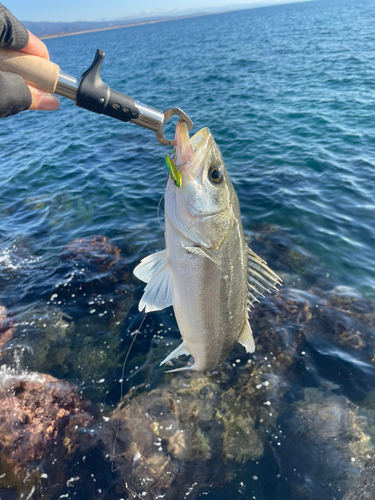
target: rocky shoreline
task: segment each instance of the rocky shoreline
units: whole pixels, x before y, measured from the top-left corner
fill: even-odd
[[[121,361],[117,355],[121,330],[132,308],[134,284],[123,262],[120,250],[104,237],[78,240],[67,246],[61,257],[62,267],[72,269],[85,263],[85,286],[92,295],[99,294],[104,282],[124,286],[127,292],[121,300],[112,302],[106,325],[112,330],[102,355],[90,333],[82,344],[79,334],[87,322],[87,332],[95,331],[99,320],[88,323],[90,315],[78,321],[67,315],[63,306],[53,302],[21,318],[13,317],[2,305],[0,309],[1,381],[0,392],[0,495],[5,491],[10,499],[25,498],[32,492],[34,498],[70,498],[87,490],[92,498],[107,499],[118,497],[137,498],[192,499],[238,480],[242,490],[264,499],[273,498],[268,488],[288,492],[292,500],[326,500],[363,498],[348,492],[362,470],[366,485],[372,476],[375,441],[375,393],[361,385],[364,372],[371,382],[375,372],[375,303],[362,296],[358,291],[337,285],[322,264],[313,256],[293,243],[278,227],[265,226],[250,235],[250,244],[284,279],[284,287],[264,300],[250,313],[257,349],[250,357],[239,345],[218,370],[209,374],[192,373],[164,374],[157,364],[169,348],[162,339],[151,345],[151,355],[143,370],[138,368],[140,383],[132,387],[115,406],[105,403],[105,395],[111,386],[110,373],[120,373]],[[50,374],[57,366],[60,374],[69,373],[85,382],[94,377],[97,382],[94,392]],[[30,328],[39,328],[38,344],[19,358],[20,340],[26,345]],[[266,483],[264,460],[273,463],[275,475]],[[246,483],[240,479],[242,470],[256,471]],[[88,484],[88,472],[96,463],[96,478]],[[74,357],[73,345],[80,345],[80,354]],[[78,289],[81,282],[71,282]],[[80,362],[80,369],[70,367]],[[152,382],[158,372],[157,384]]]

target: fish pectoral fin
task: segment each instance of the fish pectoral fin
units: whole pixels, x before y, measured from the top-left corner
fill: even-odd
[[[165,250],[152,254],[144,258],[136,267],[133,272],[136,277],[142,281],[148,283],[154,275],[156,275],[168,262],[167,253],[166,248]]]
[[[218,265],[221,265],[221,262],[215,254],[215,252],[211,250],[197,246],[185,246],[181,243],[183,247],[187,252],[195,255],[202,256],[206,257]]]
[[[251,353],[255,351],[255,344],[252,332],[251,327],[248,320],[246,320],[243,329],[239,338],[238,341],[241,345],[245,347],[247,353]]]
[[[190,355],[189,351],[186,348],[184,344],[185,343],[181,343],[179,347],[178,347],[167,356],[160,364],[160,366],[173,359],[182,355]]]
[[[165,250],[151,255],[142,260],[140,264],[135,268],[134,273],[136,277],[148,283],[138,306],[139,311],[145,310],[146,313],[153,311],[160,310],[174,304],[178,298],[174,288],[173,275],[171,267]]]

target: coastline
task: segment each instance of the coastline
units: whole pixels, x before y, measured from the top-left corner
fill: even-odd
[[[153,24],[184,19],[208,16],[233,12],[239,10],[244,10],[262,8],[277,6],[285,4],[302,3],[309,2],[315,0],[285,0],[280,3],[280,0],[275,2],[271,0],[270,2],[253,4],[240,9],[226,9],[213,12],[205,12],[173,17],[168,17],[164,18],[147,20],[136,22],[130,22],[120,25],[97,28],[66,33],[59,33],[39,36],[40,39],[48,39],[68,36],[79,35],[87,33],[99,32],[144,25]]]
[[[69,36],[78,35],[89,33],[105,31],[117,29],[126,28],[143,25],[159,23],[191,18],[200,17],[211,15],[210,13],[203,13],[201,14],[195,14],[187,16],[183,16],[171,18],[166,18],[154,20],[146,21],[142,21],[134,23],[129,23],[122,25],[106,27],[80,31],[68,33],[62,33],[50,35],[40,36],[39,39],[49,39],[53,38]]]

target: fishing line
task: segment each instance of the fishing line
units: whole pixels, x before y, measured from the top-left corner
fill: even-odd
[[[132,341],[127,352],[122,368],[121,384],[120,389],[120,402],[123,397],[124,379],[125,369],[126,365],[130,352],[137,337],[141,329],[146,318],[147,313],[146,312],[138,329],[133,332],[134,336]],[[111,473],[116,472],[120,467],[113,469],[114,458],[115,456],[115,450],[117,442],[120,423],[118,419],[116,430],[113,448],[111,458]],[[127,483],[125,483],[125,484],[127,488]]]
[[[125,486],[127,490],[138,498],[142,500],[144,500],[144,497],[141,497],[140,495],[129,488],[127,482],[124,482]]]

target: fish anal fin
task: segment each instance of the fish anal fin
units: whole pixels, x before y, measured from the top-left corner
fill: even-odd
[[[195,370],[195,362],[193,365],[189,365],[179,368],[165,371],[165,373],[170,373],[182,371],[189,370]]]
[[[174,288],[173,275],[171,267],[165,250],[149,256],[142,260],[140,264],[135,268],[134,273],[139,279],[148,283],[138,306],[139,311],[145,310],[146,313],[163,309],[175,303],[178,298]]]
[[[189,253],[200,256],[203,256],[209,259],[218,265],[221,265],[221,262],[215,254],[215,252],[209,249],[200,247],[201,246],[184,246],[183,244],[184,249]]]
[[[251,353],[255,351],[255,344],[252,332],[251,327],[248,320],[246,319],[243,329],[239,338],[238,341],[243,347],[245,347],[247,353]]]
[[[173,359],[182,355],[190,355],[189,351],[186,348],[183,342],[178,347],[167,356],[160,364],[160,366]]]

